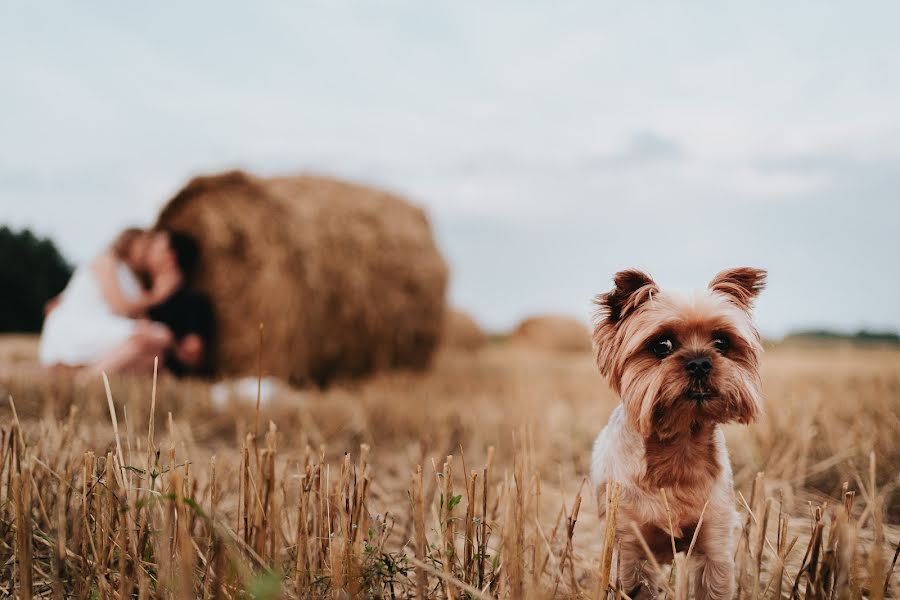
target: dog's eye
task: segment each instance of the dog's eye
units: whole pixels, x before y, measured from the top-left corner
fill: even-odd
[[[723,336],[716,336],[713,340],[713,345],[716,350],[721,354],[725,354],[728,350],[730,346],[730,343],[727,337]]]
[[[662,358],[671,354],[674,348],[673,341],[667,337],[659,338],[652,342],[650,346],[651,351],[659,358]]]

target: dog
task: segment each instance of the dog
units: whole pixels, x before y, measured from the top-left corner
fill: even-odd
[[[595,298],[596,310],[592,337],[598,369],[621,400],[592,447],[591,478],[598,495],[601,517],[605,521],[607,486],[619,485],[616,531],[619,553],[620,589],[632,597],[650,597],[656,576],[640,540],[641,536],[659,565],[673,561],[673,537],[676,551],[686,551],[697,532],[689,567],[698,598],[731,598],[734,587],[734,532],[737,522],[731,467],[721,425],[732,422],[751,424],[761,409],[760,360],[763,348],[751,315],[753,301],[766,285],[766,271],[745,267],[723,271],[714,277],[705,292],[685,298],[661,291],[648,274],[638,270],[625,270],[614,275],[614,289]]]

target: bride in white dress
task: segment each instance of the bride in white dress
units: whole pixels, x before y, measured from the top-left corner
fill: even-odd
[[[146,370],[155,355],[162,358],[172,341],[166,326],[143,319],[146,310],[165,300],[181,285],[183,277],[179,264],[180,260],[172,246],[169,232],[128,229],[106,250],[90,262],[77,268],[66,288],[46,317],[41,337],[39,356],[44,365],[90,366],[109,372]]]

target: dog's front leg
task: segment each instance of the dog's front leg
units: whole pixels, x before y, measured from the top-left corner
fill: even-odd
[[[618,565],[616,570],[620,579],[618,583],[619,589],[633,599],[646,599],[655,598],[658,587],[658,574],[648,559],[640,543],[629,528],[629,530],[620,530],[617,535],[619,551],[618,556]]]
[[[709,523],[705,522],[698,536],[698,540],[692,560],[692,568],[695,585],[695,597],[699,599],[731,599],[734,593],[735,583],[733,549],[733,535],[730,527],[731,519],[729,514],[716,519],[711,519]]]
[[[695,598],[700,599],[721,600],[729,599],[733,596],[735,587],[734,574],[734,563],[731,557],[700,557],[698,568],[696,573]]]

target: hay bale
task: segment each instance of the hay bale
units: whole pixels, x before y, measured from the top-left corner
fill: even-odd
[[[264,324],[264,366],[266,373],[297,383],[312,381],[322,386],[335,377],[357,377],[384,368],[425,368],[430,360],[442,330],[448,269],[435,244],[425,212],[398,197],[376,189],[313,175],[261,179],[239,171],[194,178],[161,211],[157,224],[193,233],[202,248],[195,286],[209,295],[216,310],[217,331],[212,364],[217,375],[255,374],[259,322]]]
[[[458,309],[450,308],[445,313],[444,331],[442,338],[442,346],[449,349],[467,351],[475,351],[485,346],[488,341],[488,337],[471,315]]]
[[[585,324],[569,316],[557,315],[541,315],[528,318],[522,321],[510,335],[509,340],[512,344],[551,351],[564,352],[587,352],[591,350],[591,341],[589,332]]]

